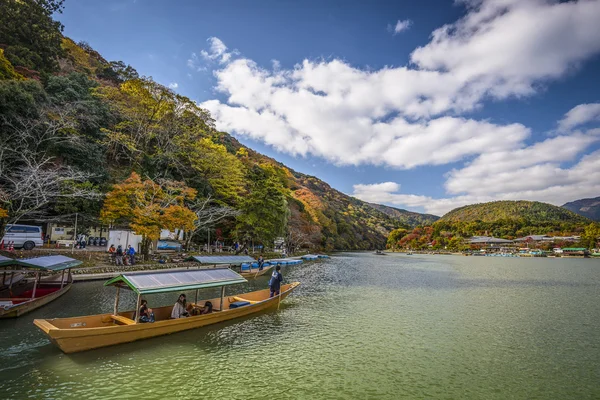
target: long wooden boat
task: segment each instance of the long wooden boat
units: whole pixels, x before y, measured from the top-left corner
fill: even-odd
[[[104,285],[117,286],[117,296],[115,302],[115,309],[113,313],[77,317],[34,320],[34,324],[47,334],[51,341],[65,353],[73,353],[150,338],[205,326],[257,313],[269,309],[278,308],[281,301],[285,299],[300,283],[296,282],[284,285],[279,296],[270,297],[270,289],[224,296],[225,285],[246,282],[240,275],[228,269],[195,270],[127,275],[114,278]],[[196,297],[199,288],[221,286],[221,297],[192,302],[188,307],[202,306],[210,300],[214,307],[212,313],[176,319],[170,319],[173,306],[152,307],[155,317],[155,323],[140,323],[132,310],[118,313],[119,288],[129,288],[138,294],[137,311],[140,307],[140,295],[196,289]],[[213,276],[226,271],[220,279]],[[201,274],[207,275],[204,280]]]
[[[64,256],[49,256],[14,261],[11,271],[4,269],[4,274],[10,273],[11,283],[4,289],[0,291],[0,318],[13,318],[21,316],[55,300],[70,290],[72,283],[71,268],[80,264],[80,261]],[[13,280],[16,273],[24,275],[35,273],[35,278],[27,283],[14,285]],[[48,276],[44,279],[41,275],[61,271],[61,273]]]
[[[240,273],[241,276],[248,279],[248,278],[252,279],[265,274],[272,268],[276,265],[274,264],[270,264],[272,265],[268,265],[264,266],[262,270],[260,270],[257,268],[252,268],[248,270],[242,270]]]

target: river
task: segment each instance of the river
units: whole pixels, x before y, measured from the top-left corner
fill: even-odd
[[[20,319],[0,321],[0,399],[87,399],[124,398],[163,399],[179,398],[230,399],[585,399],[600,398],[600,259],[568,259],[472,257],[394,254],[385,256],[363,253],[338,253],[330,259],[282,268],[285,281],[300,281],[303,285],[282,303],[280,310],[177,334],[71,355],[62,354],[32,323],[33,319],[111,312],[114,299],[114,288],[104,288],[101,282],[78,283],[62,298]],[[174,303],[177,293],[148,296],[150,306]],[[239,288],[241,292],[266,287],[268,277],[261,277]],[[123,307],[135,308],[132,294],[121,301]],[[217,296],[217,290],[206,297]]]

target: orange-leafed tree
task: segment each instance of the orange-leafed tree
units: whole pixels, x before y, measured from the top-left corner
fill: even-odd
[[[179,229],[189,231],[193,229],[196,216],[185,204],[196,197],[196,191],[177,181],[161,180],[156,182],[150,179],[143,180],[137,173],[133,172],[123,183],[114,185],[112,190],[106,196],[100,218],[106,223],[121,225],[127,225],[137,234],[142,235],[141,252],[147,258],[152,241],[159,240],[161,228],[172,230]]]

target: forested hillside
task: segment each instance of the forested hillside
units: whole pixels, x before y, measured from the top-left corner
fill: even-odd
[[[368,204],[343,194],[316,178],[298,173],[271,159],[244,147],[229,134],[217,131],[212,116],[193,101],[154,81],[150,77],[140,76],[134,68],[120,61],[108,61],[85,42],[77,43],[62,35],[62,25],[51,17],[62,10],[61,0],[4,0],[0,21],[0,224],[18,221],[68,221],[77,212],[82,228],[96,224],[131,227],[144,236],[146,244],[157,237],[160,228],[185,228],[188,243],[204,240],[207,231],[212,229],[221,240],[272,244],[275,237],[285,237],[290,250],[301,247],[332,249],[366,249],[383,247],[389,231],[410,221],[390,216]]]
[[[545,203],[530,201],[498,201],[478,204],[461,207],[450,211],[434,224],[444,230],[452,230],[464,236],[488,233],[495,236],[509,238],[534,234],[547,234],[551,233],[560,234],[574,233],[580,230],[591,221],[566,209]]]
[[[540,202],[526,201],[498,201],[466,206],[454,209],[429,226],[419,227],[412,229],[399,228],[390,233],[387,244],[389,248],[436,249],[442,249],[457,250],[465,246],[464,239],[473,236],[481,235],[509,239],[513,239],[530,235],[543,235],[562,236],[575,235],[582,236],[581,246],[593,246],[597,235],[598,226],[590,220],[563,208]]]
[[[595,221],[600,221],[600,196],[595,198],[590,198],[577,200],[564,204],[562,207],[575,213]]]
[[[402,209],[395,208],[377,204],[367,203],[372,207],[409,226],[415,227],[421,225],[429,225],[438,220],[440,217],[430,214],[423,214]]]

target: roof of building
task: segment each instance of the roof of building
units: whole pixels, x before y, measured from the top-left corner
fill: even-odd
[[[472,238],[468,239],[468,243],[472,244],[485,243],[511,243],[514,241],[510,240],[485,236],[473,236]]]
[[[240,265],[244,263],[257,261],[255,259],[249,256],[237,256],[193,256],[186,259],[189,261],[195,261],[204,264],[211,264],[215,265],[219,264],[236,265]]]
[[[525,241],[529,240],[534,241],[540,241],[544,240],[553,239],[553,237],[546,235],[529,235],[527,236],[515,239],[515,241]]]
[[[168,272],[153,272],[138,274],[122,274],[106,282],[104,286],[114,286],[129,289],[139,294],[147,294],[198,289],[237,284],[247,282],[241,275],[228,268],[220,268],[218,269],[199,269]]]

